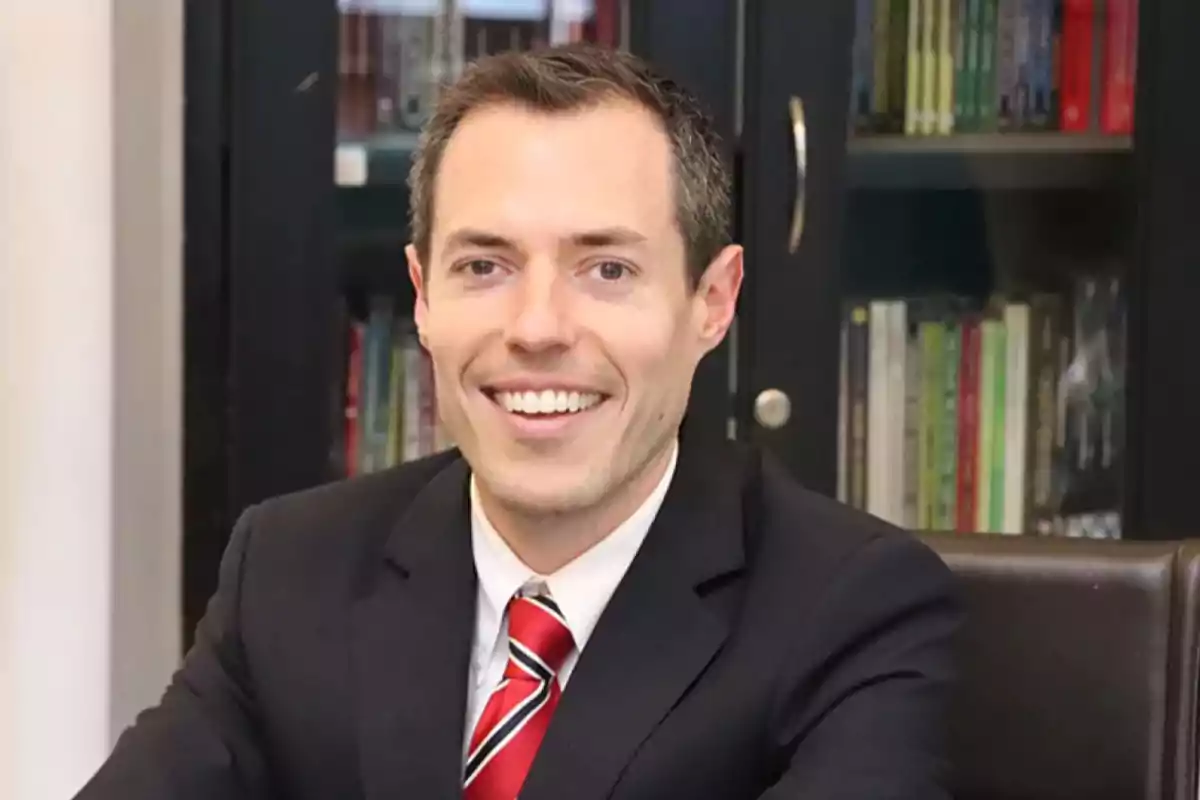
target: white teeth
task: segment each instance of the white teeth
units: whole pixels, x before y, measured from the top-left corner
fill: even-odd
[[[508,411],[526,414],[576,413],[596,405],[601,399],[598,393],[546,389],[541,391],[510,392],[504,391],[495,393],[495,400]]]

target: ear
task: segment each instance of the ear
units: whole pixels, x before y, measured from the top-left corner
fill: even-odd
[[[405,252],[410,280],[413,286],[415,298],[413,312],[413,317],[421,344],[426,346],[426,327],[427,295],[425,283],[425,271],[420,261],[415,245],[410,243],[405,248]]]
[[[722,249],[705,270],[697,286],[694,297],[694,309],[696,314],[697,330],[705,353],[709,352],[718,346],[724,338],[735,317],[738,299],[743,278],[743,246],[731,244]]]

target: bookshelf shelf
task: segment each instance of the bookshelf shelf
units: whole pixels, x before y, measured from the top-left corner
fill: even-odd
[[[932,136],[867,135],[851,137],[848,148],[849,188],[901,190],[938,189],[1016,190],[1031,189],[1068,189],[1113,186],[1133,180],[1133,142],[1131,136],[1051,133],[991,133]]]
[[[1020,154],[1059,153],[1077,154],[1092,153],[1131,152],[1133,148],[1132,137],[1127,135],[1079,134],[1056,132],[1022,132],[1018,133],[964,133],[942,136],[863,135],[851,137],[851,152],[906,153]]]

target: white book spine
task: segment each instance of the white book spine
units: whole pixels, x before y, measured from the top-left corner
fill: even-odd
[[[954,83],[955,66],[954,55],[954,35],[956,16],[954,12],[952,0],[941,0],[938,11],[937,50],[938,98],[936,112],[936,132],[947,136],[953,131]]]
[[[869,513],[884,519],[889,517],[891,509],[888,474],[890,466],[888,424],[889,410],[888,351],[890,310],[887,301],[873,300],[869,306],[870,345],[868,386],[867,497],[867,509]]]
[[[908,36],[906,62],[906,96],[905,135],[916,135],[921,132],[922,101],[921,80],[922,70],[920,53],[922,13],[921,0],[910,0],[908,26]]]
[[[889,410],[887,416],[888,454],[888,480],[889,512],[888,521],[899,526],[904,526],[904,494],[906,465],[905,452],[905,418],[907,339],[907,304],[903,299],[890,302],[888,325],[888,388]]]
[[[920,132],[927,135],[936,134],[938,105],[937,96],[938,87],[937,70],[937,43],[938,9],[936,0],[925,0],[922,10],[921,32],[920,38],[922,97],[920,120]]]
[[[1006,347],[1004,505],[1004,533],[1019,534],[1023,532],[1025,508],[1027,422],[1028,372],[1030,328],[1030,307],[1024,303],[1009,303],[1005,309]]]

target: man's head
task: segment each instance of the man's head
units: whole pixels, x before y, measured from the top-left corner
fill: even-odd
[[[697,361],[722,341],[732,317],[742,275],[741,248],[728,244],[729,178],[710,128],[689,96],[629,55],[582,45],[482,58],[444,92],[421,140],[411,178],[413,242],[406,251],[417,296],[415,316],[422,341],[433,358],[440,415],[491,500],[525,514],[570,513],[626,502],[656,477],[682,419]]]

